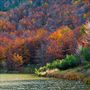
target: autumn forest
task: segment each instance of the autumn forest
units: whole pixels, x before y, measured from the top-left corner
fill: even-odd
[[[62,78],[70,80],[80,80],[90,84],[90,0],[0,0],[0,73],[6,73],[15,72],[13,71],[20,73],[33,73],[37,75],[38,76],[49,77],[47,76],[58,78]],[[70,69],[74,69],[68,72],[66,71]],[[64,71],[64,74],[60,72]],[[28,70],[25,69],[27,66]]]

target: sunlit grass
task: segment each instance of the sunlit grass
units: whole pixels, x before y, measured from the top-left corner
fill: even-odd
[[[0,74],[0,81],[8,81],[21,80],[35,80],[42,79],[46,79],[48,78],[39,77],[33,74]]]

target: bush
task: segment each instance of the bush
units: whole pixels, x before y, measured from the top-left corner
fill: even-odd
[[[85,60],[90,61],[90,48],[82,48],[81,53]]]
[[[80,61],[78,57],[73,55],[67,55],[65,59],[59,60],[58,59],[54,61],[51,63],[47,63],[46,66],[40,67],[40,68],[35,70],[35,73],[40,76],[43,72],[45,75],[44,71],[45,73],[47,69],[48,70],[56,69],[56,68],[64,70],[67,69],[77,66],[80,64]]]
[[[88,64],[83,67],[85,69],[89,69],[90,68],[90,64]]]
[[[46,74],[45,70],[46,72],[46,66],[42,66],[44,67],[40,67],[39,69],[35,69],[35,74],[37,74],[39,76],[45,76]]]
[[[46,66],[40,67],[39,69],[35,69],[35,74],[37,74],[39,76],[45,76],[46,75],[46,71],[49,70],[51,70],[57,68],[57,66],[59,61],[55,61],[52,63],[47,63]]]
[[[62,61],[57,59],[58,60],[56,60],[51,63],[46,64],[46,68],[49,69],[54,69],[58,67]]]
[[[67,55],[65,59],[59,60],[58,59],[51,63],[48,63],[46,66],[47,69],[53,69],[57,68],[65,70],[66,69],[72,68],[79,65],[80,63],[80,61],[78,57],[73,55]]]
[[[60,69],[65,69],[63,70],[67,69],[72,68],[79,65],[80,63],[80,61],[78,57],[73,55],[67,55],[65,59],[64,58],[58,67]]]

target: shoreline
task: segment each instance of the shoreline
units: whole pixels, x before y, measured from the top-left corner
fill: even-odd
[[[3,81],[16,81],[29,80],[36,80],[47,79],[49,78],[43,77],[39,77],[34,74],[0,74],[0,82]]]

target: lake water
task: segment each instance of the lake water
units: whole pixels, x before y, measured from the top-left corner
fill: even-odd
[[[35,78],[32,76],[33,79],[32,80],[30,75],[30,78],[26,78],[28,77],[26,76],[23,78],[22,76],[23,80],[18,80],[17,81],[17,79],[15,81],[15,77],[13,74],[12,77],[13,75],[13,80],[12,78],[11,80],[9,75],[9,79],[4,78],[2,79],[4,80],[0,79],[0,90],[90,90],[90,86],[88,86],[83,83],[79,81],[72,81],[66,80],[52,79],[38,78],[35,77]],[[1,74],[1,78],[2,76],[5,77],[5,74],[4,76],[2,75]],[[25,80],[25,78],[28,79],[29,79],[30,80]],[[17,78],[18,77],[18,78],[19,79],[19,77],[17,75],[16,78]]]

